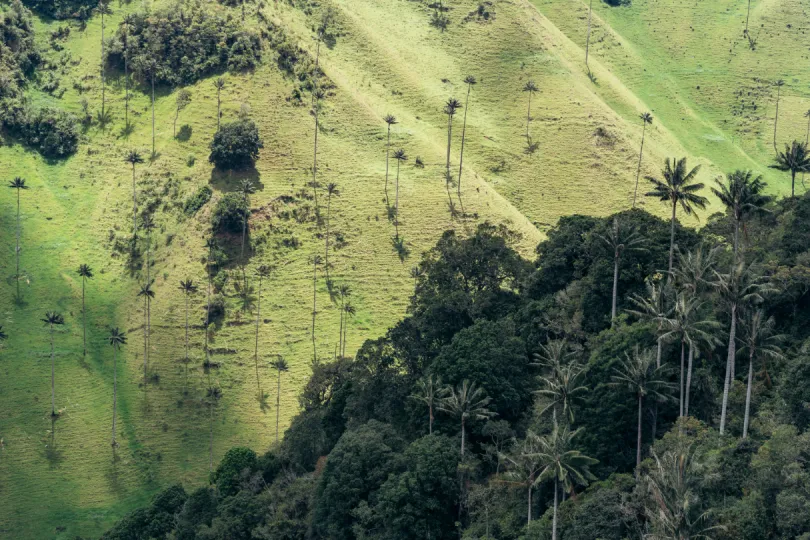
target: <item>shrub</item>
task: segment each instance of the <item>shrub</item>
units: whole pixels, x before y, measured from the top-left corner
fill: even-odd
[[[65,157],[75,152],[78,146],[79,136],[76,117],[64,111],[52,108],[44,108],[27,115],[25,123],[18,128],[27,144],[39,150],[43,156],[51,158],[60,158]]]
[[[212,215],[211,221],[213,229],[217,233],[238,233],[242,231],[244,220],[247,219],[249,210],[244,198],[241,194],[233,193],[227,193],[217,203]]]
[[[184,204],[184,211],[186,215],[192,216],[210,200],[212,195],[212,191],[209,186],[205,185],[200,187],[197,191],[186,200]]]
[[[259,151],[263,146],[263,142],[259,135],[258,129],[252,120],[242,119],[235,122],[222,125],[220,131],[216,133],[210,145],[211,153],[208,160],[220,169],[242,169],[253,165],[258,156]]]
[[[245,471],[250,471],[256,466],[257,456],[255,452],[248,448],[240,447],[230,448],[225,455],[217,468],[211,475],[211,481],[216,484],[221,496],[227,496],[236,494]]]
[[[73,18],[81,20],[85,20],[89,18],[93,9],[98,6],[98,0],[22,0],[27,5],[38,12],[56,19],[66,19]]]

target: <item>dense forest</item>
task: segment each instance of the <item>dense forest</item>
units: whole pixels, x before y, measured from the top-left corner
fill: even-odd
[[[232,448],[211,475],[210,485],[188,493],[179,485],[163,491],[150,506],[130,514],[103,537],[107,539],[465,538],[470,539],[805,539],[810,538],[810,350],[810,196],[773,201],[750,173],[736,171],[713,187],[729,207],[696,231],[634,209],[603,218],[575,215],[562,219],[538,247],[535,262],[524,261],[510,246],[516,238],[506,227],[483,224],[466,236],[449,230],[417,266],[408,316],[381,338],[367,341],[354,357],[319,363],[300,398],[302,410],[279,445],[261,456],[247,448]],[[700,204],[702,184],[679,184]]]

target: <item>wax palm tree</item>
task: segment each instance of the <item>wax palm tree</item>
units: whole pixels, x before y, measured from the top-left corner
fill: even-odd
[[[653,117],[650,112],[644,112],[638,116],[642,120],[643,128],[641,144],[637,169],[637,174],[634,192],[633,203],[633,208],[635,208],[637,196],[642,160],[647,125],[652,125]]]
[[[206,261],[207,281],[208,281],[205,325],[204,346],[206,356],[205,365],[210,366],[209,335],[212,285],[212,281],[211,268],[213,264],[212,259],[212,253],[217,244],[213,237],[207,239],[205,245],[208,252]]]
[[[734,226],[733,241],[733,251],[736,263],[739,250],[739,232],[745,221],[752,214],[764,211],[767,204],[772,201],[773,197],[764,195],[763,192],[767,186],[761,175],[754,176],[753,172],[749,170],[738,170],[732,173],[727,174],[725,183],[719,179],[715,180],[719,189],[712,187],[712,191],[726,207],[732,218]]]
[[[576,353],[570,349],[566,341],[562,340],[553,340],[540,345],[540,351],[534,355],[535,361],[532,365],[544,368],[546,372],[539,378],[543,388],[535,392],[546,397],[549,401],[540,412],[540,416],[551,410],[555,425],[558,420],[558,410],[566,419],[569,424],[573,424],[575,417],[573,406],[574,402],[579,399],[580,395],[586,392],[587,388],[581,384],[585,369],[578,363]]]
[[[647,496],[644,500],[645,512],[652,532],[646,537],[652,540],[712,540],[712,532],[722,528],[717,526],[710,526],[710,512],[701,512],[699,490],[700,483],[705,479],[705,472],[697,459],[691,446],[668,451],[660,456],[653,450],[653,465],[642,479],[641,486]]]
[[[325,258],[324,267],[325,265],[327,279],[329,279],[329,248],[330,236],[331,214],[331,199],[340,195],[340,192],[336,183],[331,182],[326,186],[327,196],[327,205],[326,226],[325,249]]]
[[[97,10],[101,17],[101,55],[100,74],[102,90],[102,103],[100,119],[102,120],[102,128],[107,121],[106,106],[106,71],[104,66],[105,58],[105,15],[112,14],[109,4],[109,0],[99,0]]]
[[[240,261],[242,262],[243,280],[244,289],[247,293],[247,280],[245,270],[245,262],[244,255],[247,229],[250,213],[250,194],[255,193],[255,185],[251,179],[242,179],[239,184],[239,188],[243,196],[243,200],[245,207],[245,211],[242,215],[242,233],[241,240]]]
[[[320,210],[318,200],[318,194],[317,189],[319,185],[317,181],[317,175],[318,165],[317,166],[319,126],[320,102],[323,96],[323,92],[317,89],[317,65],[316,66],[316,75],[313,79],[313,83],[315,87],[312,94],[313,98],[312,109],[312,114],[315,120],[314,141],[313,164],[312,172],[313,176],[311,184],[313,191],[313,197],[315,205],[316,225],[320,226]]]
[[[82,263],[77,271],[82,280],[82,313],[83,319],[82,323],[83,327],[83,356],[86,356],[87,352],[86,343],[86,320],[85,295],[86,281],[94,277],[91,267]]]
[[[434,411],[447,396],[449,388],[442,385],[441,377],[436,376],[432,374],[427,374],[416,382],[414,393],[408,397],[419,402],[427,406],[429,415],[428,413],[429,434],[433,433]]]
[[[765,312],[761,309],[755,310],[749,310],[741,322],[743,331],[742,346],[738,352],[748,352],[749,361],[743,431],[742,438],[747,439],[749,424],[753,377],[753,369],[755,358],[760,357],[764,362],[768,359],[784,359],[779,343],[783,341],[785,336],[775,334],[775,321],[773,317],[766,318]]]
[[[451,180],[450,171],[450,157],[451,153],[452,131],[453,120],[456,113],[462,106],[460,102],[454,98],[449,98],[445,105],[443,111],[448,117],[448,138],[446,164],[446,184],[449,190],[450,178]]]
[[[317,272],[318,266],[322,264],[323,260],[319,255],[315,255],[312,259],[313,271],[313,301],[312,318],[311,337],[313,349],[313,365],[316,365],[318,361],[317,359],[316,342],[315,336],[316,326],[317,302]]]
[[[130,85],[129,64],[129,34],[134,23],[134,18],[132,14],[126,14],[123,18],[121,25],[121,30],[123,50],[125,87],[125,131],[128,135],[130,129],[129,114]]]
[[[678,260],[672,274],[676,287],[681,291],[687,292],[693,296],[698,296],[704,293],[711,285],[721,247],[719,246],[712,247],[707,244],[703,244],[692,250],[685,253],[678,251],[677,256]]]
[[[389,173],[389,166],[390,144],[391,130],[392,126],[397,124],[398,122],[395,116],[389,114],[384,117],[384,120],[387,125],[387,132],[386,155],[386,168],[385,189],[386,205],[388,205],[388,192],[387,192]]]
[[[535,93],[539,91],[539,90],[534,81],[530,79],[523,87],[523,91],[529,93],[527,116],[527,122],[526,135],[527,141],[531,141],[530,132],[531,112],[531,108],[532,98]]]
[[[586,68],[590,75],[589,61],[589,45],[591,33],[592,12],[592,8],[593,0],[590,0],[589,4],[588,19],[587,28],[586,43],[585,60]]]
[[[500,458],[508,464],[509,470],[505,473],[505,477],[518,485],[527,489],[527,526],[532,520],[532,498],[533,490],[540,481],[540,475],[543,465],[540,455],[542,450],[541,437],[529,429],[526,436],[518,445],[516,441],[512,453],[501,453]]]
[[[680,356],[679,413],[682,418],[689,415],[689,402],[694,359],[696,350],[703,344],[714,344],[716,340],[712,335],[718,327],[716,321],[703,317],[704,302],[696,295],[688,291],[683,291],[676,298],[672,317],[666,320],[667,333],[663,334],[663,339],[677,339],[681,346]],[[688,345],[688,364],[685,354]]]
[[[773,143],[774,150],[778,153],[777,144],[777,129],[779,112],[779,108],[781,92],[781,87],[785,85],[785,81],[781,79],[776,81],[775,85],[777,88],[777,94],[775,112],[774,128]]]
[[[277,379],[277,389],[276,412],[276,444],[279,440],[280,396],[281,394],[281,374],[285,372],[289,371],[289,367],[285,359],[279,355],[276,361],[270,361],[270,366],[277,371],[278,376]]]
[[[653,177],[645,177],[654,185],[652,190],[645,195],[655,197],[671,205],[671,231],[668,272],[672,272],[674,256],[676,212],[679,204],[686,215],[692,215],[696,208],[704,209],[709,200],[696,193],[704,188],[704,183],[695,183],[694,181],[700,169],[700,164],[687,172],[686,157],[679,160],[667,159],[662,173],[664,182]]]
[[[20,240],[21,229],[20,220],[20,195],[22,190],[27,190],[28,186],[25,184],[25,180],[19,177],[15,177],[9,184],[9,188],[17,190],[17,208],[16,221],[17,225],[16,230],[16,246],[15,250],[16,258],[16,272],[15,276],[17,300],[21,299],[20,292],[20,251],[21,253]]]
[[[555,424],[551,434],[540,438],[538,442],[539,446],[538,459],[541,465],[541,469],[538,478],[540,482],[553,481],[554,489],[554,500],[552,524],[552,540],[557,540],[557,527],[558,497],[560,485],[576,485],[587,486],[589,482],[597,479],[590,471],[590,466],[595,465],[599,461],[583,454],[575,448],[573,440],[580,432],[582,428],[572,431],[566,426],[562,428]]]
[[[190,296],[198,292],[198,287],[190,278],[184,281],[181,279],[179,288],[183,293],[185,297],[185,358],[184,362],[185,366],[185,384],[187,387],[188,377],[189,351],[189,302]]]
[[[466,428],[468,421],[482,420],[494,417],[497,414],[489,409],[491,399],[487,397],[483,388],[477,386],[475,382],[465,380],[454,389],[449,387],[444,398],[439,401],[437,409],[455,418],[460,422],[461,430],[461,445],[460,449],[462,460],[465,454]]]
[[[605,235],[598,235],[601,240],[609,247],[612,252],[614,267],[612,297],[611,322],[611,327],[614,326],[617,314],[618,283],[620,262],[622,255],[627,251],[636,252],[648,250],[644,246],[646,240],[635,228],[629,229],[620,224],[618,217],[614,217],[612,226]]]
[[[807,144],[794,140],[791,145],[785,144],[785,152],[776,152],[775,164],[770,167],[783,171],[790,171],[792,180],[791,189],[791,197],[795,197],[795,179],[798,172],[806,172],[810,171],[810,152]]]
[[[255,335],[255,344],[254,357],[256,374],[258,395],[261,400],[262,397],[262,392],[260,382],[258,364],[258,353],[259,331],[261,308],[261,298],[263,279],[269,277],[273,271],[272,267],[265,265],[260,265],[256,272],[259,278],[259,282],[257,298],[256,328]]]
[[[467,113],[469,109],[469,101],[472,87],[477,84],[476,77],[469,75],[465,77],[464,82],[468,87],[468,91],[466,97],[464,109],[465,109],[462,134],[459,167],[459,175],[457,185],[457,193],[460,199],[461,195],[461,186],[462,178],[463,158],[465,144],[466,134]]]
[[[629,299],[636,308],[627,310],[627,311],[645,321],[652,323],[656,326],[656,340],[657,344],[656,361],[656,367],[660,367],[661,363],[663,336],[666,332],[664,325],[672,310],[667,304],[668,289],[664,284],[658,285],[653,281],[649,279],[645,281],[646,290],[646,294],[642,295],[635,293]]]
[[[351,294],[351,287],[347,284],[342,284],[337,287],[336,292],[337,293],[336,300],[340,304],[338,308],[339,310],[339,318],[340,322],[339,329],[339,337],[337,353],[342,357],[344,328],[344,318],[346,313],[344,309],[347,301]]]
[[[643,399],[647,396],[657,401],[665,401],[672,398],[670,393],[675,387],[666,380],[664,367],[656,367],[653,352],[649,348],[640,352],[637,346],[632,355],[625,351],[625,358],[619,361],[619,366],[613,368],[612,385],[626,387],[636,395],[638,408],[637,429],[636,468],[638,468],[641,462]]]
[[[130,150],[125,157],[125,161],[131,165],[132,169],[133,202],[133,246],[137,236],[137,200],[136,177],[136,165],[145,163],[144,162],[143,158],[139,152],[135,150]]]
[[[775,291],[761,275],[756,266],[740,262],[733,265],[729,272],[722,274],[715,271],[715,278],[714,285],[720,294],[721,299],[729,310],[730,320],[728,350],[725,375],[720,427],[720,435],[724,434],[727,412],[728,396],[731,383],[735,378],[736,337],[738,313],[742,308],[763,303],[765,295]]]
[[[214,85],[217,92],[217,133],[220,130],[222,113],[221,112],[221,91],[225,88],[226,84],[224,78],[218,78],[214,80]]]
[[[48,311],[41,320],[45,325],[49,327],[51,350],[51,375],[52,397],[52,409],[51,416],[56,417],[57,415],[55,407],[55,367],[54,344],[54,334],[55,326],[60,326],[64,325],[64,318],[59,312]]]
[[[351,302],[347,301],[343,307],[343,311],[345,314],[345,321],[343,326],[343,330],[342,349],[341,356],[345,358],[346,356],[346,350],[347,338],[349,323],[349,319],[354,317],[356,314],[356,309]]]
[[[151,301],[155,296],[151,283],[148,282],[141,286],[140,290],[137,295],[139,297],[143,297],[144,301],[144,373],[144,383],[145,385],[147,380],[148,360],[149,355],[148,350],[151,318],[150,317],[150,307]]]
[[[750,14],[751,0],[748,0],[747,7],[746,23],[745,26],[744,35],[748,35],[748,30]]]
[[[396,238],[399,238],[398,230],[399,220],[399,184],[400,168],[401,164],[407,161],[408,157],[403,149],[400,149],[395,152],[393,157],[397,162],[397,170],[395,188],[395,202],[394,221],[396,232]]]
[[[117,447],[116,436],[117,402],[117,355],[121,346],[127,343],[126,333],[119,330],[120,329],[116,327],[111,329],[108,339],[109,344],[113,347],[114,356],[113,377],[113,408],[112,431],[112,446]]]

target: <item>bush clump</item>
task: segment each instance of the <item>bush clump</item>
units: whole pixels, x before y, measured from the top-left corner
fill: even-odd
[[[210,200],[212,195],[212,191],[208,185],[202,186],[184,202],[184,213],[189,216],[192,216]]]
[[[210,145],[211,153],[208,160],[218,168],[225,170],[243,169],[252,166],[258,157],[259,150],[263,147],[263,142],[259,135],[258,129],[254,122],[246,119],[242,119],[235,122],[222,125],[220,130],[215,135]]]
[[[58,109],[50,108],[45,108],[35,111],[25,111],[23,122],[13,130],[19,132],[26,144],[36,149],[44,156],[48,158],[61,158],[71,155],[77,150],[79,141],[78,121],[74,115]]]
[[[98,0],[24,0],[24,3],[34,10],[42,14],[52,18],[61,20],[68,19],[76,19],[84,21],[90,18],[93,9],[98,6]]]
[[[244,220],[247,219],[249,210],[246,202],[243,196],[237,193],[227,193],[217,203],[212,214],[211,221],[213,230],[217,233],[238,233],[242,231]]]
[[[129,60],[129,66],[134,76],[142,82],[151,82],[152,73],[158,85],[183,86],[194,83],[202,78],[224,70],[241,71],[255,67],[261,59],[262,53],[261,41],[258,35],[243,28],[240,22],[221,8],[211,7],[196,1],[178,1],[169,7],[149,13],[142,12],[131,15],[128,26],[122,22],[107,52],[107,63],[123,71],[125,55]]]

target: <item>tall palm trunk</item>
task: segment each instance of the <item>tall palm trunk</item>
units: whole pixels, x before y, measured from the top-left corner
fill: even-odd
[[[210,314],[211,300],[211,293],[212,283],[210,263],[211,263],[211,247],[209,247],[209,251],[207,265],[207,276],[208,280],[207,291],[207,301],[205,325],[204,345],[206,357],[206,364],[208,365],[209,373],[209,380],[210,378],[210,364],[209,337]],[[209,387],[210,385],[210,379],[209,381]]]
[[[397,170],[395,188],[395,209],[394,218],[395,230],[396,238],[399,239],[398,229],[399,219],[399,206],[398,202],[399,200],[399,187],[400,165],[401,163],[398,159],[397,164]]]
[[[774,125],[773,144],[774,149],[778,154],[777,141],[777,131],[779,111],[779,106],[781,90],[781,86],[777,84],[777,95],[775,115]]]
[[[685,341],[682,337],[681,344],[680,369],[680,383],[679,406],[679,416],[682,417],[684,416],[684,392],[685,358]]]
[[[645,139],[647,121],[643,119],[643,130],[641,144],[637,169],[637,174],[634,193],[632,209],[636,206],[638,188],[640,176],[640,171],[642,163],[643,151]]]
[[[101,15],[101,58],[100,73],[102,88],[102,106],[101,111],[102,129],[104,126],[105,119],[106,91],[106,82],[104,64],[104,48],[105,26],[105,6],[101,5]]]
[[[221,131],[220,130],[221,122],[221,89],[218,85],[217,90],[217,132]]]
[[[746,24],[744,34],[746,34],[747,36],[748,31],[750,14],[751,0],[748,0],[747,14],[746,17]]]
[[[188,383],[188,375],[189,353],[189,298],[188,293],[186,293],[185,304],[185,371],[185,376],[184,387],[187,391]]]
[[[465,108],[463,124],[461,144],[460,154],[459,171],[459,175],[457,185],[457,194],[460,199],[461,195],[461,185],[462,179],[463,159],[465,143],[466,133],[467,114],[471,89],[472,84],[468,84],[468,91],[465,102]]]
[[[20,189],[18,186],[17,191],[17,219],[16,242],[16,247],[15,251],[16,257],[16,273],[15,277],[16,281],[16,287],[17,299],[20,300],[20,238],[21,234],[20,213]]]
[[[808,118],[808,124],[806,133],[806,137],[805,146],[810,146],[810,109],[806,115]],[[802,173],[801,180],[804,186],[804,178],[806,170],[805,172],[803,169]]]
[[[213,397],[211,397],[211,401],[209,404],[209,454],[209,474],[213,469],[213,421],[214,417],[213,410]]]
[[[692,376],[694,355],[694,344],[690,342],[689,347],[687,372],[686,381],[685,399],[684,406],[684,416],[689,416],[690,393]]]
[[[723,397],[721,413],[720,434],[724,434],[727,412],[728,399],[731,382],[733,378],[732,371],[733,370],[734,358],[736,354],[736,312],[737,308],[736,304],[732,304],[731,311],[731,320],[729,336],[729,340],[727,361],[724,385]]]
[[[115,447],[116,445],[116,430],[117,408],[117,350],[118,350],[117,346],[114,346],[114,364],[113,375],[114,381],[113,404],[112,434],[112,446]]]
[[[277,387],[276,414],[276,443],[280,442],[279,441],[279,430],[280,408],[280,404],[281,382],[281,371],[279,368],[278,372]]]
[[[316,215],[316,225],[319,225],[319,209],[317,191],[317,160],[318,146],[319,124],[319,107],[317,93],[317,85],[319,65],[320,39],[318,39],[316,54],[316,59],[313,83],[314,83],[312,99],[313,105],[313,111],[315,119],[314,149],[313,162],[313,180],[312,184]]]
[[[743,431],[742,437],[743,439],[747,438],[749,425],[752,388],[753,373],[754,349],[752,348],[749,354],[749,365],[747,381],[746,401],[745,408]]]
[[[532,520],[532,479],[530,476],[528,487],[528,495],[527,518],[527,525],[530,525]]]
[[[82,312],[83,334],[83,356],[87,357],[86,356],[87,352],[86,347],[86,321],[85,298],[86,278],[82,276]]]
[[[155,135],[155,79],[154,68],[153,66],[151,77],[151,84],[152,124],[152,157],[154,158],[156,154]]]
[[[738,258],[739,246],[739,240],[740,222],[739,218],[735,217],[734,222],[734,230],[733,249],[733,253],[734,263],[736,264]]]
[[[327,205],[326,226],[325,249],[325,269],[327,280],[329,279],[329,250],[330,230],[331,208],[331,201],[332,195],[331,190],[327,195]]]
[[[386,208],[389,204],[388,199],[388,194],[387,187],[388,189],[389,169],[390,145],[391,124],[388,124],[387,138],[386,153],[386,171],[385,186],[385,190]]]
[[[148,309],[148,297],[146,294],[144,297],[144,325],[143,332],[144,348],[143,367],[144,389],[146,389],[147,377],[148,355],[148,342],[147,331]]]
[[[54,346],[54,328],[53,324],[50,325],[51,357],[51,372],[52,394],[52,411],[51,416],[54,417],[56,416],[55,407],[55,369]]]
[[[344,313],[344,306],[345,306],[343,298],[341,297],[339,320],[339,338],[337,352],[336,354],[342,358],[343,344],[343,335]]]
[[[678,201],[674,200],[672,205],[671,226],[670,244],[669,255],[668,272],[668,276],[667,281],[669,282],[671,279],[673,266],[674,256],[675,234],[676,213],[677,207],[677,202]]]
[[[246,235],[247,230],[248,216],[250,212],[248,205],[248,198],[246,192],[244,195],[244,200],[246,207],[246,212],[243,216],[243,223],[241,241],[240,260],[242,265],[243,281],[243,285],[246,296],[248,294],[247,287],[246,268],[244,256]]]
[[[558,499],[558,493],[559,489],[558,484],[558,479],[555,475],[554,484],[554,499],[552,527],[552,540],[557,540],[557,521]]]
[[[613,282],[612,299],[611,322],[611,328],[615,327],[614,326],[617,315],[617,301],[618,281],[619,271],[620,253],[618,247],[614,250],[614,267]]]
[[[257,314],[256,318],[255,341],[255,345],[254,356],[256,376],[258,395],[261,400],[262,394],[259,375],[258,360],[258,350],[259,334],[260,314],[261,294],[262,286],[262,279],[263,277],[260,273],[259,278],[259,283],[257,301]]]
[[[452,135],[452,131],[453,115],[448,114],[448,139],[446,161],[446,184],[449,190],[450,174],[450,163],[451,151]]]
[[[316,324],[317,302],[317,261],[313,261],[313,298],[312,321],[311,337],[313,349],[313,364],[317,364],[317,358],[315,334]]]
[[[128,69],[128,46],[127,37],[128,35],[125,31],[124,36],[124,53],[125,75],[125,125],[128,133],[129,123],[129,118],[128,114],[129,110],[129,95],[130,85]]]
[[[588,69],[588,73],[590,73],[589,62],[588,64],[589,56],[589,45],[591,32],[592,10],[592,6],[593,0],[590,0],[589,8],[588,21],[587,33],[586,42],[586,53],[585,58],[586,68]]]
[[[136,185],[135,166],[135,162],[132,165],[132,174],[133,196],[133,248],[136,242],[137,234],[137,190]]]
[[[347,338],[349,318],[347,312],[345,319],[343,327],[342,352],[341,356],[346,358],[346,350]]]
[[[526,135],[527,141],[531,141],[530,134],[531,111],[531,107],[533,92],[529,91],[528,107],[527,114],[527,122]]]
[[[638,398],[638,408],[637,431],[636,466],[637,470],[641,460],[642,436],[642,421],[643,401],[643,397],[641,393],[639,393]]]
[[[461,426],[461,455],[462,459],[463,459],[465,452],[465,447],[466,431],[465,420],[463,416],[462,415]]]

